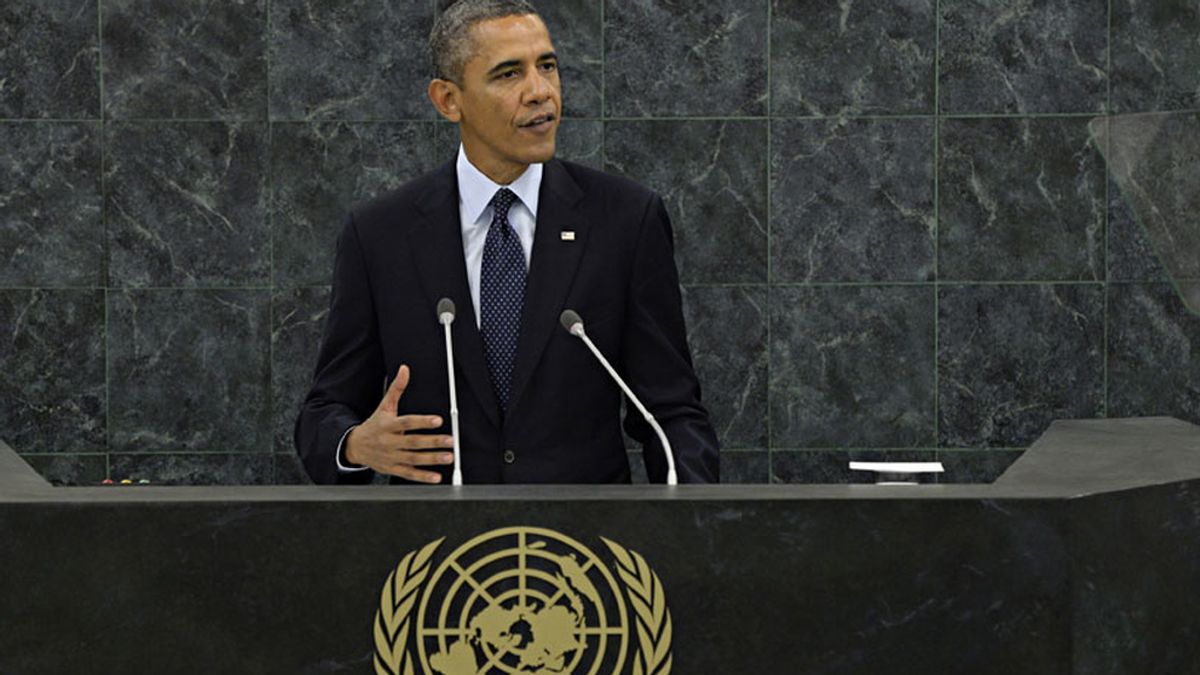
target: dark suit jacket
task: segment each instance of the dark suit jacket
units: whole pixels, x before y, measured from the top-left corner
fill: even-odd
[[[562,329],[558,316],[568,307],[582,314],[587,332],[662,425],[674,449],[680,483],[718,481],[718,443],[702,403],[686,340],[670,224],[661,198],[633,182],[556,159],[545,165],[508,411],[502,417],[489,376],[466,275],[454,162],[354,211],[339,238],[330,308],[313,384],[295,425],[295,443],[308,473],[319,484],[368,482],[374,472],[337,473],[334,453],[345,430],[369,417],[401,363],[411,366],[411,381],[399,405],[399,414],[441,414],[447,423],[438,433],[449,433],[449,394],[443,331],[434,308],[442,296],[454,300],[458,313],[452,329],[465,483],[582,483],[629,482],[630,472],[621,429],[622,394],[582,342]],[[652,431],[632,405],[624,427],[642,446],[651,482],[663,482],[667,465]],[[574,232],[573,242],[561,238],[564,231]],[[447,484],[451,468],[440,467]]]

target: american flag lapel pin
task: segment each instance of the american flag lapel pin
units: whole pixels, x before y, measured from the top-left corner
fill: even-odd
[[[575,237],[576,235],[575,231],[565,230],[561,232],[561,241],[575,241]]]

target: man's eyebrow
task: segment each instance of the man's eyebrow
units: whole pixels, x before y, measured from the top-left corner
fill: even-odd
[[[491,76],[509,68],[515,67],[520,65],[522,61],[515,59],[511,59],[502,62],[496,65],[488,71],[487,75]],[[549,60],[557,61],[558,58],[556,53],[552,51],[543,54],[538,57],[537,62],[543,62]]]

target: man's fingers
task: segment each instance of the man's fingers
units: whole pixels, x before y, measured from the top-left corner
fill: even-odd
[[[441,482],[441,475],[437,473],[416,469],[411,466],[401,464],[393,467],[389,472],[394,475],[417,482],[435,484]]]
[[[426,466],[445,465],[453,463],[453,454],[448,452],[397,451],[395,455],[395,465],[420,466]]]
[[[442,418],[438,416],[420,415],[406,415],[383,420],[383,429],[390,433],[401,433],[420,430],[431,430],[440,428],[442,425]]]
[[[393,414],[397,412],[399,402],[408,384],[410,375],[410,371],[407,365],[401,365],[396,376],[389,386],[379,406],[380,410]]]

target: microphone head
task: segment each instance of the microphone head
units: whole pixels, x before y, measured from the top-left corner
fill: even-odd
[[[456,311],[454,302],[448,298],[443,297],[437,302],[437,312],[440,322],[445,324],[452,323],[455,317]]]
[[[583,331],[583,321],[579,314],[573,310],[567,308],[560,316],[560,322],[567,331],[574,335],[580,335]]]

